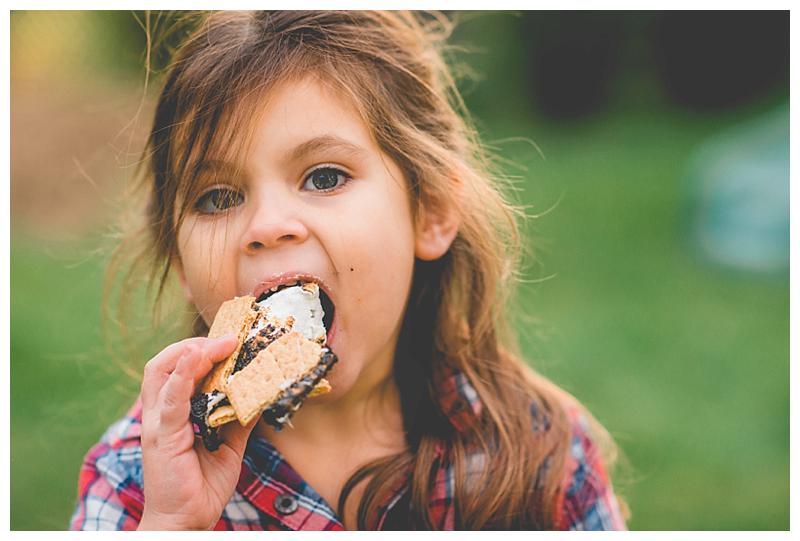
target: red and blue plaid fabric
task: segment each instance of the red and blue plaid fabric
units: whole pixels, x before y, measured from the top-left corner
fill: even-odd
[[[343,530],[343,524],[331,506],[309,486],[269,442],[255,435],[249,440],[236,490],[224,509],[215,530]],[[79,476],[77,505],[70,522],[70,530],[132,530],[138,527],[144,504],[141,441],[141,404],[138,400],[124,418],[113,424],[86,456]],[[616,498],[597,449],[590,438],[586,420],[576,408],[569,411],[573,426],[571,447],[561,500],[557,505],[556,528],[566,530],[618,530],[626,528]],[[475,389],[461,372],[453,372],[437,379],[442,409],[456,430],[464,430],[480,414],[481,404]],[[449,530],[455,529],[455,507],[453,499],[454,468],[445,461],[446,451],[443,443],[435,467],[435,486],[430,508],[434,528]],[[412,525],[399,513],[392,513],[393,509],[404,509],[398,503],[407,495],[408,484],[398,482],[391,492],[391,496],[380,508],[376,529],[413,529]]]

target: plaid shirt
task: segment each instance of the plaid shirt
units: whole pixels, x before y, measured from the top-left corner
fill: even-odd
[[[215,529],[220,530],[341,530],[345,528],[334,510],[289,464],[264,438],[253,436],[248,443],[235,493],[225,507]],[[79,477],[77,506],[70,522],[70,530],[135,530],[141,518],[144,504],[141,440],[141,403],[139,399],[124,418],[113,424],[86,456]],[[626,527],[597,449],[590,438],[585,419],[577,409],[571,409],[572,439],[561,499],[556,508],[556,528],[566,530],[618,530]],[[475,390],[462,373],[450,373],[439,377],[440,405],[456,430],[465,430],[481,413],[481,403]],[[444,530],[455,529],[455,507],[453,499],[454,468],[445,461],[446,449],[442,443],[434,469],[434,488],[430,509],[434,527]],[[409,492],[406,480],[392,487],[390,498],[380,507],[376,529],[412,529],[400,503]]]

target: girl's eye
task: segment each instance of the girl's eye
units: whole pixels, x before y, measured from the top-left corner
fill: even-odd
[[[305,182],[303,188],[312,191],[329,191],[338,188],[348,182],[351,178],[343,171],[334,167],[326,166],[314,170],[305,178]]]
[[[243,203],[245,198],[241,193],[235,190],[226,188],[215,188],[206,192],[198,198],[193,209],[202,214],[212,214],[224,212]]]

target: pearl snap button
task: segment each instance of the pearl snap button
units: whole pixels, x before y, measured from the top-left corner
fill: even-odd
[[[297,498],[293,495],[288,493],[284,493],[276,497],[273,503],[275,510],[282,515],[288,515],[293,513],[297,510],[298,506]]]

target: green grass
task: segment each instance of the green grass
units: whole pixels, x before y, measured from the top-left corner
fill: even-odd
[[[105,258],[95,253],[91,240],[79,245],[43,247],[40,241],[17,237],[12,241],[11,258],[11,528],[15,530],[45,529],[52,530],[65,529],[74,506],[77,490],[77,478],[83,456],[110,423],[119,418],[132,403],[140,382],[125,374],[125,369],[106,348],[103,342],[100,311]],[[127,368],[138,374],[149,355],[166,344],[154,333],[156,338],[141,347],[141,355],[126,361]]]
[[[39,244],[14,239],[11,252],[11,529],[64,529],[75,497],[77,476],[82,456],[111,417],[108,405],[99,402],[100,395],[91,383],[99,382],[102,372],[98,350],[100,291],[98,287],[99,270],[96,260],[73,268],[64,258],[65,254],[46,253]]]
[[[507,149],[512,158],[528,167],[521,196],[534,213],[549,212],[529,224],[536,259],[527,277],[539,281],[522,288],[520,302],[536,321],[523,325],[523,345],[536,367],[582,400],[616,438],[631,467],[622,470],[616,484],[634,513],[629,525],[633,529],[787,529],[789,524],[788,431],[789,296],[787,275],[758,276],[728,271],[705,262],[690,243],[691,217],[687,212],[692,191],[682,177],[691,149],[707,135],[737,118],[693,118],[662,112],[614,113],[564,131],[539,123],[495,123],[489,136],[531,135],[542,147],[547,160],[536,157],[523,145]],[[99,313],[103,257],[89,257],[79,265],[74,246],[49,246],[15,235],[11,252],[11,376],[12,380],[11,529],[64,529],[74,504],[77,476],[82,456],[107,425],[123,411],[136,387],[102,350]]]
[[[711,128],[699,119],[676,120],[665,115],[618,115],[596,122],[543,145],[546,161],[533,160],[525,198],[536,203],[534,212],[543,210],[560,196],[557,207],[531,224],[534,236],[547,248],[533,274],[547,280],[525,287],[522,302],[542,323],[527,334],[526,346],[536,367],[582,399],[617,438],[631,464],[621,488],[633,511],[631,529],[788,529],[789,275],[756,276],[728,271],[705,262],[695,251],[689,237],[691,215],[687,211],[692,188],[683,181],[689,151]],[[544,348],[539,341],[541,335],[550,337]]]

